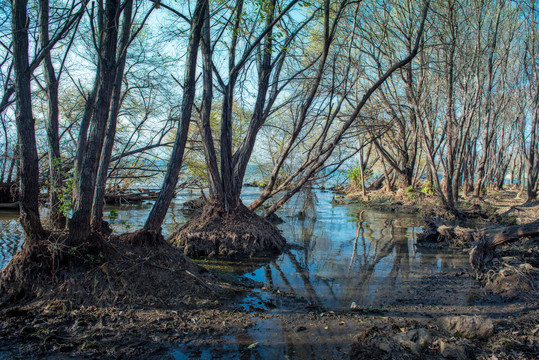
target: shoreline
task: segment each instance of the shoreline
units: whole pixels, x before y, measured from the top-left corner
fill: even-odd
[[[0,316],[3,320],[0,329],[0,357],[29,358],[90,358],[96,356],[106,359],[119,357],[141,359],[204,358],[218,357],[225,358],[277,356],[298,359],[309,353],[328,358],[343,358],[362,359],[363,354],[376,354],[383,358],[468,358],[487,359],[492,357],[533,359],[539,350],[539,304],[538,295],[539,239],[529,239],[501,246],[486,275],[478,277],[468,264],[462,264],[461,269],[428,275],[418,279],[414,291],[402,293],[399,303],[380,306],[356,306],[346,310],[328,309],[289,294],[260,288],[260,284],[241,282],[241,277],[230,274],[217,280],[219,272],[206,272],[215,284],[228,282],[233,290],[225,295],[184,294],[180,301],[148,304],[86,305],[70,304],[64,300],[49,299],[21,304],[3,304],[0,308]],[[446,316],[456,316],[455,321],[468,321],[466,316],[479,316],[482,322],[489,324],[485,338],[481,333],[464,335],[455,333],[439,320]],[[498,211],[507,211],[509,197],[499,195],[485,200],[486,205],[496,204]],[[524,220],[538,208],[533,206],[523,210],[514,210]]]

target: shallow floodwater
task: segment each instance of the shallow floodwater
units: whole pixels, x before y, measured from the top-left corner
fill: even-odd
[[[426,275],[456,268],[462,265],[462,254],[453,254],[447,249],[441,250],[417,249],[416,236],[420,229],[421,219],[412,215],[394,214],[361,209],[354,205],[331,205],[333,193],[314,190],[297,195],[278,214],[285,221],[278,225],[287,241],[288,247],[278,258],[266,263],[243,264],[217,263],[217,267],[241,274],[263,284],[264,290],[290,294],[301,297],[314,306],[321,306],[336,310],[349,308],[353,301],[359,306],[392,304]],[[111,224],[116,233],[132,231],[142,226],[151,207],[151,203],[109,206],[105,208],[105,217]],[[20,248],[23,236],[16,212],[0,212],[0,267],[5,266],[13,254]],[[187,219],[181,205],[184,201],[198,197],[200,193],[184,191],[172,204],[166,218],[163,230],[165,237],[177,230]],[[261,294],[255,294],[250,298],[243,299],[246,307],[264,307],[264,300],[259,298]],[[245,204],[257,198],[259,190],[255,188],[245,188],[243,196]]]
[[[422,219],[415,216],[361,209],[354,204],[332,206],[333,193],[314,190],[301,193],[284,206],[278,214],[285,222],[278,225],[287,241],[287,249],[278,257],[270,261],[239,264],[215,261],[199,261],[201,265],[244,275],[261,285],[242,299],[235,299],[234,304],[247,311],[262,311],[268,314],[282,314],[289,310],[280,300],[287,297],[299,300],[305,307],[304,312],[314,308],[337,311],[349,309],[353,302],[360,308],[404,303],[426,277],[442,272],[461,271],[465,260],[462,252],[454,253],[449,249],[433,250],[416,247],[416,236],[421,230]],[[307,341],[294,329],[288,329],[287,324],[277,319],[255,319],[255,325],[246,332],[244,338],[221,338],[219,347],[184,344],[171,350],[170,355],[177,359],[200,358],[236,358],[241,353],[243,358],[306,358],[316,358],[317,347],[332,346],[336,336],[349,336],[342,327],[329,331],[322,329]],[[117,234],[135,230],[142,226],[151,207],[151,201],[140,204],[128,204],[105,207],[106,217]],[[15,212],[0,212],[0,267],[4,266],[20,247],[23,237]],[[187,220],[181,203],[199,196],[199,192],[184,191],[172,204],[164,224],[163,233],[168,236],[180,227]],[[261,190],[254,188],[245,188],[243,196],[246,205],[255,199]]]

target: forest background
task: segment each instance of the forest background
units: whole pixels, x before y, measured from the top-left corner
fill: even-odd
[[[2,98],[0,106],[1,135],[0,183],[20,182],[21,222],[28,239],[43,233],[38,200],[41,191],[48,191],[48,229],[64,229],[68,217],[69,244],[78,244],[103,226],[104,193],[147,183],[160,186],[159,196],[143,228],[158,232],[178,183],[207,187],[210,207],[227,214],[265,208],[264,215],[271,215],[298,191],[344,169],[359,189],[380,187],[384,181],[387,189],[408,191],[420,185],[424,192],[437,195],[446,209],[453,210],[460,194],[479,198],[490,187],[501,188],[507,183],[521,187],[529,202],[537,198],[539,110],[537,10],[535,1],[307,1],[194,1],[183,3],[140,1],[3,1],[0,31]],[[245,209],[240,198],[247,168],[260,167],[262,195]]]

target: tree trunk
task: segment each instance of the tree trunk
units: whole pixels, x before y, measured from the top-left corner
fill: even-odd
[[[199,45],[201,37],[201,31],[204,21],[205,7],[209,6],[208,0],[198,0],[191,24],[190,37],[187,52],[187,59],[185,69],[184,84],[184,93],[182,103],[182,109],[175,142],[165,178],[158,198],[153,207],[144,226],[144,230],[160,231],[162,224],[174,195],[175,188],[178,181],[178,176],[181,169],[185,147],[187,140],[190,121],[195,94],[196,86],[196,65]]]
[[[539,159],[537,155],[538,149],[537,151],[538,144],[537,133],[539,130],[539,99],[538,99],[534,113],[532,127],[530,135],[530,147],[528,157],[527,198],[527,202],[533,201],[537,199],[537,189],[539,166]]]
[[[363,138],[360,145],[360,162],[359,167],[360,165],[361,186],[362,196],[366,197],[365,173],[365,169],[366,163],[364,159],[364,147]]]
[[[40,219],[38,202],[39,190],[39,168],[32,106],[30,80],[31,74],[28,59],[28,37],[27,0],[13,0],[12,5],[13,60],[14,66],[16,101],[16,123],[21,157],[20,164],[20,221],[26,236],[27,240],[40,235],[43,231]]]
[[[104,146],[99,163],[96,188],[93,201],[92,216],[92,228],[99,229],[103,226],[103,213],[105,190],[115,137],[117,120],[121,105],[121,96],[123,79],[131,30],[132,18],[133,0],[126,0],[124,8],[122,27],[118,49],[117,62],[111,106],[108,120]]]
[[[209,190],[209,198],[216,199],[219,203],[225,201],[220,197],[222,193],[222,183],[218,167],[218,163],[212,131],[210,122],[213,92],[213,69],[210,32],[209,9],[206,7],[204,18],[204,24],[202,30],[202,39],[201,46],[203,69],[203,95],[201,109],[201,117],[199,129],[201,135],[204,152],[207,171]]]
[[[119,15],[121,2],[117,0],[107,0],[100,35],[96,101],[90,126],[90,130],[81,166],[77,174],[78,177],[73,196],[73,215],[69,223],[69,243],[76,244],[85,240],[90,233],[91,214],[99,161],[103,146],[105,129],[109,113],[116,66],[116,53]]]
[[[539,219],[534,222],[522,225],[516,225],[498,228],[487,228],[474,232],[474,238],[479,240],[472,249],[470,253],[470,262],[473,268],[478,269],[482,268],[488,261],[492,260],[496,246],[506,243],[515,241],[524,237],[535,237],[539,236]]]
[[[49,176],[50,180],[49,191],[49,220],[51,228],[60,229],[65,228],[66,220],[65,216],[61,210],[61,204],[59,195],[63,186],[62,163],[60,150],[59,129],[58,80],[52,62],[50,51],[48,51],[43,60],[42,64],[46,85],[48,103],[47,126],[48,153],[49,161]],[[49,0],[39,0],[39,34],[41,49],[46,48],[49,44]]]
[[[269,29],[265,37],[265,41],[263,47],[263,54],[259,65],[258,90],[256,101],[252,117],[245,137],[242,144],[233,156],[235,184],[236,186],[236,193],[240,194],[247,166],[252,154],[256,140],[257,135],[262,126],[265,122],[267,115],[264,111],[267,100],[267,95],[269,87],[270,76],[273,68],[272,63],[272,54],[273,50],[272,35],[272,23],[274,19],[273,15],[275,10],[276,0],[272,0],[270,5],[266,13],[266,28]]]

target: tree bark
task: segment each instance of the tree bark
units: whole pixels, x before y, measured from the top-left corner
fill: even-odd
[[[108,119],[104,145],[99,164],[96,188],[93,201],[92,214],[92,228],[97,229],[101,228],[103,221],[103,213],[105,190],[109,167],[111,160],[113,147],[115,139],[117,120],[121,105],[121,100],[122,86],[127,55],[127,50],[129,43],[131,31],[133,3],[133,0],[126,0],[124,6],[122,27],[118,49],[116,70],[110,111]]]
[[[63,178],[61,170],[62,166],[59,136],[59,115],[58,92],[58,80],[56,76],[49,50],[44,57],[42,65],[45,78],[48,104],[47,125],[48,154],[49,160],[49,176],[50,180],[49,191],[49,220],[51,228],[60,229],[65,228],[66,220],[65,216],[61,210],[61,204],[59,195],[63,185]],[[46,48],[49,43],[49,0],[39,0],[39,35],[41,48]]]
[[[90,123],[90,131],[85,146],[84,157],[76,175],[77,181],[73,196],[73,215],[69,223],[69,243],[76,244],[85,240],[90,233],[91,213],[96,182],[98,165],[103,146],[106,124],[109,114],[113,86],[114,82],[116,62],[116,53],[118,29],[118,22],[121,4],[120,0],[107,0],[103,15],[103,25],[100,32],[98,69],[97,78],[97,89],[92,119]],[[79,147],[84,145],[79,143]]]
[[[182,109],[178,125],[178,129],[173,150],[169,162],[167,171],[159,196],[152,209],[144,226],[145,230],[161,231],[161,226],[173,197],[182,163],[187,138],[194,100],[196,87],[196,65],[198,52],[201,36],[201,32],[204,21],[205,8],[209,5],[207,0],[198,0],[192,20],[187,55],[184,80],[184,93],[182,103]]]
[[[210,122],[213,93],[213,75],[210,31],[209,8],[206,7],[204,18],[205,18],[202,30],[202,41],[201,46],[203,69],[203,95],[201,109],[200,131],[204,152],[207,171],[209,190],[209,197],[219,203],[224,203],[221,177],[218,168],[218,161]]]
[[[474,269],[478,269],[484,266],[488,261],[492,260],[496,246],[506,243],[515,241],[524,237],[535,237],[539,236],[539,220],[531,223],[498,228],[486,228],[475,232],[474,237],[479,240],[472,249],[470,253],[470,263]]]
[[[20,221],[26,236],[27,240],[40,235],[43,231],[40,219],[38,202],[39,190],[39,168],[35,132],[35,123],[32,112],[32,106],[30,80],[31,74],[28,58],[28,35],[27,0],[13,0],[12,5],[13,62],[14,66],[16,101],[16,120],[21,158],[20,163]]]

